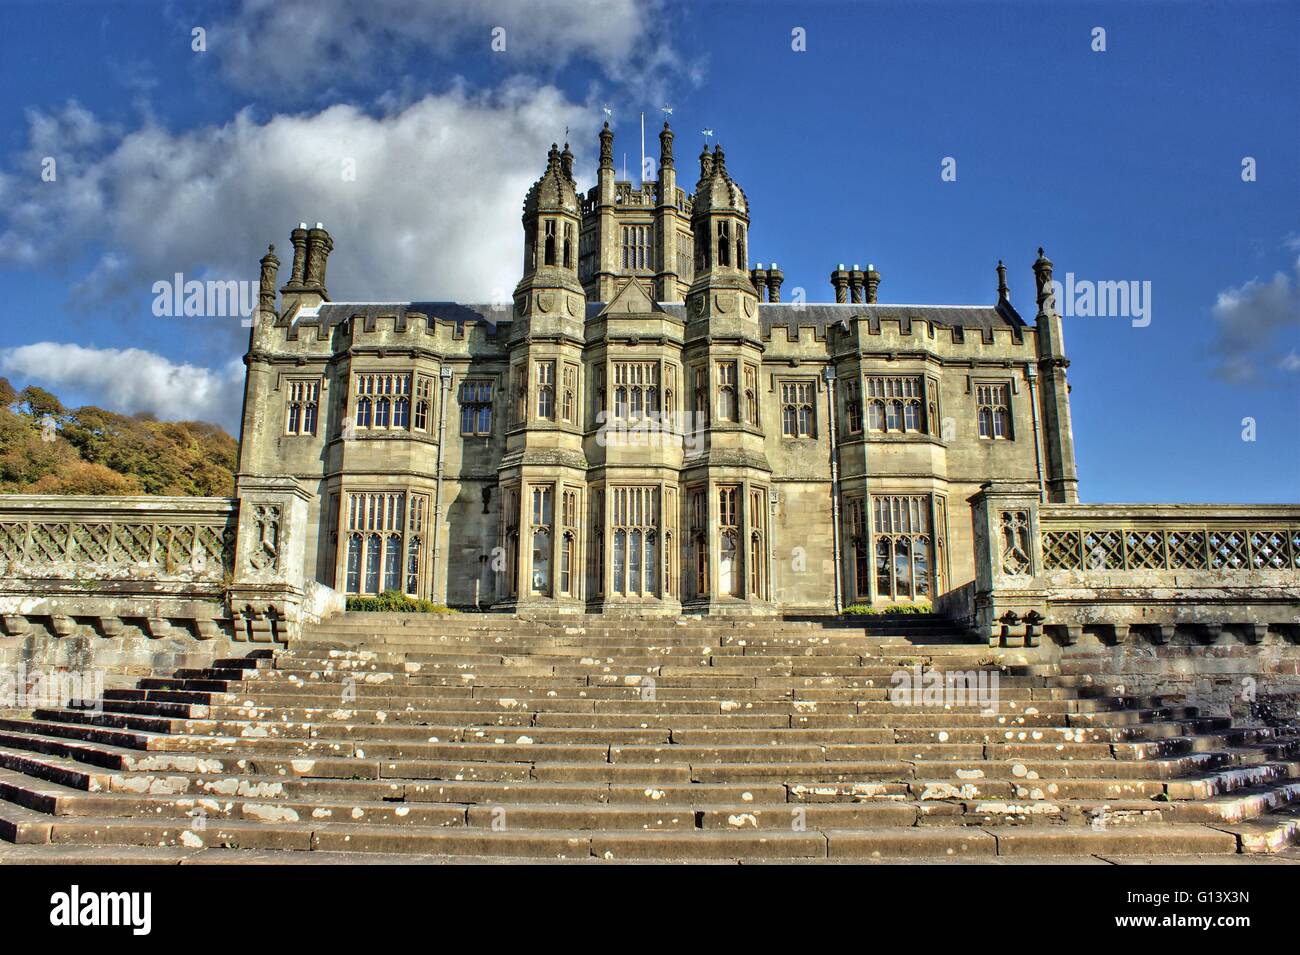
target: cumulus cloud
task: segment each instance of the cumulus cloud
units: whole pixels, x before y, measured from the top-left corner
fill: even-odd
[[[342,5],[311,0],[243,0],[230,17],[213,25],[209,50],[220,60],[227,81],[237,87],[282,94],[309,93],[340,84],[387,83],[416,63],[468,52],[481,54],[488,69],[498,60],[505,69],[557,70],[578,57],[593,62],[621,81],[644,89],[647,79],[676,64],[666,43],[659,38],[661,0],[500,0],[490,4],[477,0],[370,0],[363,4]]]
[[[22,384],[35,384],[62,396],[124,414],[150,412],[162,420],[198,420],[218,423],[237,436],[244,378],[242,362],[236,358],[217,370],[172,361],[155,353],[139,349],[98,348],[46,341],[0,351],[0,369]]]
[[[58,113],[30,113],[28,155],[47,152],[60,160],[57,182],[11,173],[0,178],[0,261],[29,265],[85,261],[88,251],[99,260],[76,288],[79,297],[123,295],[147,315],[153,283],[181,272],[188,278],[257,279],[257,261],[269,241],[276,241],[285,268],[292,257],[287,232],[300,221],[324,222],[336,240],[327,280],[337,300],[455,299],[481,302],[509,292],[518,278],[522,255],[521,204],[528,187],[544,170],[546,150],[571,126],[579,171],[592,166],[599,111],[572,102],[556,88],[517,79],[492,94],[473,94],[459,87],[376,116],[349,104],[261,120],[244,110],[227,123],[174,132],[152,122],[125,134],[103,124],[74,102]]]
[[[1279,354],[1300,327],[1300,255],[1294,265],[1294,275],[1279,271],[1268,281],[1251,280],[1240,286],[1220,292],[1211,312],[1218,328],[1213,348],[1218,376],[1230,382],[1243,383],[1256,378],[1263,370],[1276,369],[1286,372],[1300,372],[1300,358],[1293,347],[1285,356]]]

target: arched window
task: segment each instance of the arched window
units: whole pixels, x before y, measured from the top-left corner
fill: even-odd
[[[544,264],[549,266],[556,264],[556,223],[554,219],[547,219],[545,223],[544,246]]]
[[[642,571],[642,534],[640,530],[633,530],[629,537],[629,557],[628,592],[634,594],[641,593]]]
[[[372,418],[372,410],[371,399],[364,397],[358,399],[356,417],[356,426],[366,428],[370,427]]]
[[[616,530],[613,536],[613,592],[620,594],[626,593],[626,567],[627,533],[622,530]]]
[[[418,535],[412,535],[408,541],[408,547],[406,593],[413,596],[419,596],[419,559],[421,540]]]
[[[386,396],[376,401],[374,427],[379,428],[387,428],[389,425],[390,407],[390,401]]]
[[[896,400],[891,400],[886,405],[886,429],[892,431],[901,429],[902,417],[902,406],[900,401]]]
[[[401,577],[402,559],[402,539],[400,534],[392,534],[387,537],[384,564],[384,590],[400,590],[402,583]]]
[[[920,431],[920,404],[916,401],[908,401],[904,406],[904,429],[908,431]]]
[[[739,595],[740,582],[739,577],[738,554],[736,535],[732,532],[726,532],[721,535],[719,563],[719,590],[722,594],[734,596]]]
[[[707,539],[702,533],[696,536],[694,547],[695,555],[695,595],[701,597],[706,596],[709,590],[708,579],[708,552]]]
[[[348,538],[348,543],[346,565],[346,593],[359,593],[360,589],[363,543],[363,537],[359,534],[351,534]]]
[[[664,568],[665,572],[664,593],[669,596],[676,595],[676,577],[675,554],[673,546],[673,534],[669,532],[664,535]]]
[[[572,573],[574,542],[574,534],[566,532],[562,535],[560,562],[560,592],[567,596],[573,596],[572,583]]]
[[[656,536],[654,531],[647,531],[645,535],[645,593],[650,594],[658,593],[658,558],[656,546]]]
[[[393,427],[397,428],[406,429],[409,425],[409,415],[410,407],[408,399],[404,398],[398,398],[395,403],[394,410]]]
[[[762,542],[759,534],[755,533],[751,535],[750,557],[749,555],[750,595],[759,599],[763,599],[762,576],[763,563],[762,558]]]
[[[549,593],[551,580],[551,548],[549,531],[543,528],[538,528],[533,535],[532,586],[533,593],[545,595]]]
[[[370,534],[367,539],[365,567],[365,592],[374,594],[379,592],[380,572],[380,565],[382,540],[379,534]]]

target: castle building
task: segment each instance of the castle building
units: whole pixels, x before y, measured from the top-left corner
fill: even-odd
[[[956,306],[881,304],[880,276],[871,266],[833,269],[834,303],[781,302],[781,269],[750,265],[748,197],[729,171],[722,147],[702,151],[693,192],[678,187],[671,129],[660,132],[659,180],[635,186],[615,178],[612,131],[605,125],[595,188],[579,196],[570,149],[553,147],[523,206],[524,256],[511,307],[444,302],[362,303],[331,300],[324,275],[334,240],[322,226],[294,228],[292,270],[277,299],[275,248],[262,259],[261,293],[248,353],[239,468],[240,481],[290,475],[310,491],[306,565],[317,581],[352,595],[395,590],[459,608],[654,613],[827,613],[842,605],[934,602],[972,583],[976,569],[969,499],[989,480],[1037,485],[1043,502],[1078,501],[1060,317],[1051,296],[1052,263],[1040,251],[1034,266],[1038,313],[1030,324],[1012,306],[1001,261],[993,304]]]

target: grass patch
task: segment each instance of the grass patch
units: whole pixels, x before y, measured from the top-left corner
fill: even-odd
[[[412,598],[397,591],[389,590],[377,596],[359,596],[347,597],[346,610],[366,612],[393,612],[451,614],[457,611],[425,599]]]
[[[845,616],[909,615],[922,614],[929,614],[933,612],[930,603],[919,603],[915,604],[906,604],[883,607],[876,607],[864,604],[855,604],[845,607],[841,614]]]

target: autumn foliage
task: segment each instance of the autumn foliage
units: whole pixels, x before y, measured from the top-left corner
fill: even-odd
[[[93,406],[65,409],[56,396],[34,385],[17,392],[5,378],[0,378],[0,493],[42,494],[231,496],[238,443],[217,425],[201,422],[162,422],[147,414],[124,416]]]

